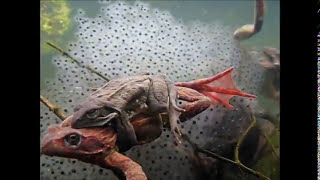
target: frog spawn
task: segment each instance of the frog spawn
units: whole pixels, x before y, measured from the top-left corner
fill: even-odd
[[[74,19],[79,27],[75,35],[78,41],[69,44],[68,53],[85,65],[88,65],[111,79],[123,76],[128,76],[147,71],[152,74],[165,73],[173,82],[180,81],[188,81],[200,78],[209,77],[234,66],[233,76],[236,86],[247,93],[256,94],[263,79],[260,67],[233,42],[232,37],[233,30],[219,23],[183,22],[174,18],[170,13],[160,10],[151,8],[148,4],[140,2],[132,3],[103,1],[100,11],[95,18],[88,18],[83,10],[79,10]],[[234,142],[248,125],[247,118],[239,118],[239,112],[236,108],[240,106],[248,109],[255,106],[252,101],[236,97],[229,102],[235,109],[231,112],[221,106],[209,109],[190,120],[179,125],[180,129],[198,144],[216,152],[223,152],[231,147],[229,142]],[[149,144],[135,147],[125,153],[141,165],[148,176],[153,179],[194,179],[192,172],[192,165],[188,156],[192,150],[186,142],[176,146],[172,132],[165,130],[160,138]],[[105,84],[104,80],[73,63],[66,57],[59,55],[53,58],[53,63],[58,67],[56,79],[47,82],[47,89],[42,91],[43,95],[55,104],[64,108],[65,113],[71,115],[75,103],[82,102],[90,92],[90,88],[100,87]],[[41,163],[41,179],[116,179],[110,170],[107,170],[75,160],[40,155]],[[40,134],[42,139],[49,124],[59,123],[59,119],[42,104],[40,104],[41,116]]]

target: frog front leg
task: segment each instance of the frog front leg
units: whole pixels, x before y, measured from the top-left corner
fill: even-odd
[[[118,123],[116,124],[119,140],[119,144],[122,144],[119,148],[123,151],[125,151],[129,149],[133,146],[138,144],[139,143],[133,126],[131,123],[133,117],[138,114],[146,110],[144,106],[146,102],[145,97],[148,93],[149,89],[148,85],[143,84],[143,85],[140,84],[135,88],[130,89],[130,93],[128,94],[131,94],[130,99],[127,99],[127,103],[124,107],[119,109],[120,113],[120,118],[116,122]],[[149,79],[143,79],[143,81],[147,80]]]
[[[118,141],[117,143],[119,147],[120,151],[126,151],[129,149],[133,146],[138,144],[138,142],[136,134],[134,128],[131,123],[128,116],[124,113],[121,113],[121,116],[119,120],[115,122],[117,123],[116,126],[118,134]]]
[[[115,151],[105,158],[105,163],[109,168],[112,167],[120,170],[124,173],[125,177],[125,179],[130,180],[146,180],[148,179],[141,166],[137,163],[130,159],[129,157],[125,156],[122,154]]]

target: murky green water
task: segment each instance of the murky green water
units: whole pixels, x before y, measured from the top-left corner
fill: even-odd
[[[186,22],[193,21],[201,21],[210,23],[217,21],[234,28],[235,29],[245,24],[249,24],[253,23],[254,17],[254,1],[189,1],[163,1],[152,0],[150,1],[144,1],[150,3],[152,7],[168,11],[175,17]],[[264,47],[274,47],[280,49],[280,4],[278,0],[272,0],[270,1],[266,1],[267,10],[262,30],[256,35],[241,44],[245,47],[250,48],[260,49]],[[73,20],[76,10],[80,8],[85,10],[86,14],[90,17],[95,17],[101,5],[96,1],[84,1],[68,1],[67,4],[71,11],[69,18],[71,18],[71,24],[68,30],[62,35],[57,35],[53,36],[47,35],[44,31],[41,35],[41,39],[44,41],[52,41],[58,43],[62,48],[66,48],[67,44],[75,39],[74,34],[76,30],[75,24]],[[55,73],[55,68],[51,63],[52,56],[59,53],[49,47],[43,47],[51,50],[49,52],[41,53],[41,89],[45,87],[45,81],[51,79]],[[46,46],[48,45],[42,44],[40,46]]]
[[[41,91],[47,93],[49,99],[61,106],[68,115],[72,112],[71,104],[78,98],[77,91],[87,93],[84,88],[75,82],[83,82],[85,78],[76,78],[64,76],[61,81],[71,86],[66,88],[50,86],[52,91],[48,91],[46,81],[58,82],[57,77],[57,66],[53,64],[52,59],[61,53],[46,44],[47,41],[52,42],[68,53],[70,47],[69,44],[79,42],[75,34],[78,32],[78,26],[74,19],[78,9],[83,9],[86,14],[86,17],[93,18],[98,14],[101,6],[97,1],[91,1],[76,0],[72,1],[41,1],[41,18],[48,20],[46,25],[42,24],[41,39],[40,43],[41,49],[41,79],[40,83]],[[149,3],[151,8],[158,8],[161,12],[168,11],[176,19],[180,19],[184,25],[195,21],[200,21],[209,24],[218,23],[230,27],[233,31],[246,24],[252,24],[254,20],[254,8],[255,4],[253,0],[247,1],[231,1],[227,0],[221,1],[173,1],[152,0],[143,2]],[[265,1],[267,9],[261,31],[249,39],[241,42],[240,47],[245,50],[249,51],[254,50],[262,51],[264,47],[272,47],[280,50],[280,3],[276,0]],[[75,177],[85,177],[82,179],[92,179],[91,176],[97,179],[103,179],[110,176],[110,171],[100,170],[98,174],[96,167],[92,167],[92,171],[88,172],[90,168],[87,164],[55,157],[51,158],[46,156],[42,158],[42,175],[43,179],[54,179],[58,177],[57,172],[62,177],[68,179]],[[253,167],[260,171],[273,179],[279,179],[279,159],[275,158],[273,153],[269,153],[265,158]],[[263,109],[275,116],[279,111],[279,102],[271,98],[262,96],[258,100]],[[200,122],[206,125],[208,117],[204,115],[184,127],[190,128],[189,132],[198,135],[194,138],[199,140],[198,132],[204,137],[203,131],[207,130],[211,128],[199,126]],[[41,114],[41,136],[44,137],[47,127],[51,124],[57,122],[46,108]],[[226,111],[225,108],[220,107],[215,110],[215,115],[221,112],[228,112],[220,119],[228,121],[234,118],[237,120],[245,119],[242,114]],[[157,169],[152,169],[153,165],[159,166],[158,160],[163,162],[162,154],[160,158],[155,160],[148,169],[144,166],[144,170],[157,173],[153,177],[159,178],[157,175],[164,169],[175,169],[172,167],[164,167]],[[280,131],[276,131],[278,132],[270,138],[278,152],[280,148],[279,141]],[[154,148],[148,147],[145,153],[146,158],[138,159],[142,162],[147,163],[152,162],[147,158],[150,151],[155,151]],[[179,64],[184,71],[189,71],[188,67],[195,66],[183,63]],[[244,101],[239,100],[234,104],[248,108]],[[240,127],[235,127],[231,124],[227,124],[222,128],[229,127],[233,130],[238,130]],[[60,169],[67,166],[70,170],[69,175]],[[175,154],[179,154],[176,149],[170,160],[175,160]],[[154,143],[160,152],[164,147]],[[230,65],[226,58],[221,64]],[[54,88],[62,91],[58,93],[52,93]],[[220,64],[219,59],[213,59],[212,62]],[[251,74],[248,72],[252,67],[245,67],[247,71],[243,73]],[[95,83],[90,76],[86,81]],[[185,160],[187,156],[182,155],[177,157]],[[176,161],[182,168],[187,165]],[[88,59],[86,59],[92,66],[96,64]],[[124,71],[121,67],[116,67],[115,70]],[[262,126],[267,129],[269,127],[268,123]],[[219,121],[219,118],[211,117],[215,121]],[[277,116],[276,129],[278,125],[279,118]],[[72,174],[75,170],[70,165],[75,167],[77,173]],[[141,154],[134,151],[131,155]],[[113,67],[104,67],[104,71]],[[77,73],[82,73],[77,66]],[[160,174],[166,177],[166,172]],[[171,152],[168,147],[166,147],[168,152]],[[107,74],[112,75],[111,70]],[[77,84],[73,89],[73,83]],[[186,170],[176,171],[180,173]],[[107,66],[112,65],[109,61]],[[162,137],[161,141],[167,140]],[[206,137],[208,142],[211,138]],[[103,66],[101,62],[98,66]],[[170,138],[166,134],[165,138]],[[225,47],[220,44],[219,47]],[[234,58],[238,56],[233,54]],[[133,1],[128,2],[133,4]],[[200,44],[199,47],[203,48]]]

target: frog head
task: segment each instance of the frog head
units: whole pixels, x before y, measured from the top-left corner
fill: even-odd
[[[74,129],[70,127],[72,116],[71,116],[58,125],[53,125],[49,126],[46,136],[43,139],[41,145],[42,153],[46,155],[63,157],[70,158],[74,158],[84,162],[97,165],[104,168],[110,169],[121,179],[137,179],[146,180],[147,178],[140,165],[135,162],[122,154],[117,152],[116,144],[117,135],[113,128],[94,128],[78,129]]]
[[[119,111],[110,101],[109,103],[95,96],[89,96],[86,101],[83,102],[83,103],[75,105],[73,117],[71,123],[71,127],[76,128],[98,127],[102,127],[103,126],[112,123],[110,122],[118,117],[119,117]]]
[[[101,128],[79,129],[74,129],[64,123],[60,125],[53,125],[49,126],[46,136],[43,139],[41,145],[42,153],[51,156],[57,156],[70,158],[74,158],[82,161],[91,163],[98,164],[104,160],[105,156],[109,151],[115,147],[115,143],[117,138],[115,131],[111,128]]]

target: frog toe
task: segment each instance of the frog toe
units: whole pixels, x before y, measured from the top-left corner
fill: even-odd
[[[185,109],[179,107],[175,104],[172,104],[173,107],[176,111],[181,112],[185,112]]]

